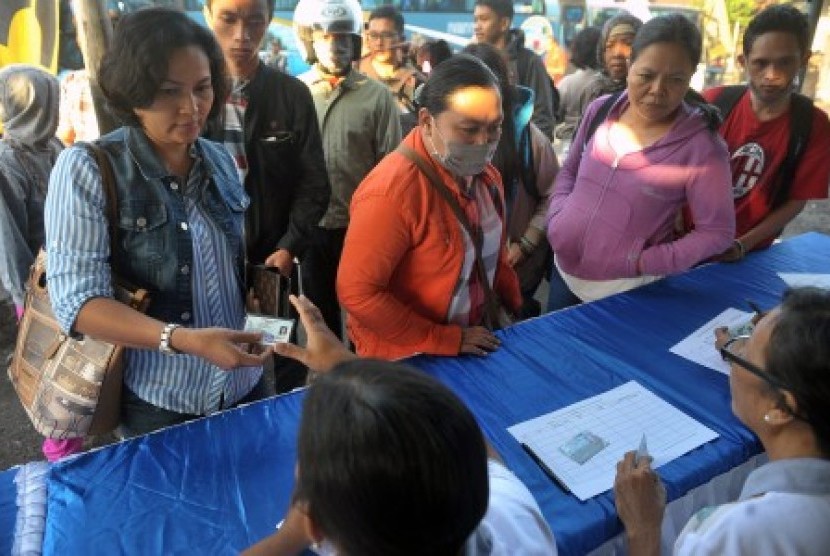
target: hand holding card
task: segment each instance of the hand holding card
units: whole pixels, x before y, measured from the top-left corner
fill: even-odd
[[[264,346],[272,346],[278,343],[284,343],[289,342],[295,321],[262,315],[247,314],[245,324],[244,331],[258,332],[262,333],[262,338],[259,343]]]

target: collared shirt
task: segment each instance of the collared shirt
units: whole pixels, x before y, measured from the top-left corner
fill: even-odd
[[[772,461],[752,472],[747,479],[737,502],[711,508],[704,508],[694,515],[678,537],[674,551],[676,555],[717,555],[750,554],[754,556],[777,555],[825,555],[830,542],[830,460],[805,458]]]
[[[49,258],[49,287],[55,313],[64,330],[71,330],[84,303],[94,297],[112,297],[109,257],[109,235],[103,209],[105,203],[100,174],[96,163],[85,148],[66,149],[59,158],[51,177],[45,216]],[[230,406],[250,392],[262,376],[262,367],[248,367],[225,371],[201,358],[189,355],[169,356],[154,350],[125,349],[124,384],[145,401],[168,410],[190,414],[208,414]],[[233,254],[227,239],[203,211],[199,203],[207,180],[203,162],[195,149],[190,152],[196,159],[184,190],[188,226],[192,231],[194,255],[193,268],[189,269],[193,296],[193,326],[197,328],[212,326],[242,329],[244,314]],[[172,190],[182,191],[174,175],[164,179]]]
[[[331,189],[331,196],[327,211],[319,223],[323,228],[335,229],[347,227],[349,220],[349,207],[352,195],[360,183],[382,158],[396,148],[401,139],[401,131],[398,108],[391,94],[385,86],[356,71],[351,71],[337,86],[333,86],[316,67],[298,77],[309,87],[312,94],[322,135],[323,147]]]

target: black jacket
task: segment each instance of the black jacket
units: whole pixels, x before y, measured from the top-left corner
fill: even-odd
[[[283,248],[300,257],[305,249],[311,232],[318,224],[328,205],[330,192],[317,117],[311,95],[306,85],[297,79],[267,66],[261,63],[247,89],[248,102],[244,119],[245,149],[248,165],[244,187],[252,202],[247,212],[245,230],[248,262],[260,264],[277,249]],[[206,133],[207,137],[221,142],[224,134],[222,117],[209,125]]]

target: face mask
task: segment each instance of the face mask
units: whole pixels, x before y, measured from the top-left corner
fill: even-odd
[[[433,118],[433,128],[445,144],[447,151],[443,156],[438,153],[431,138],[430,139],[434,157],[449,171],[455,175],[466,177],[478,175],[483,172],[487,164],[491,161],[498,146],[498,140],[484,144],[467,144],[450,142],[446,141],[438,129],[437,124]]]

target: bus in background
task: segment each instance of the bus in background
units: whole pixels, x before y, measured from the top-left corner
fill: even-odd
[[[381,5],[388,4],[394,5],[404,17],[407,38],[416,43],[426,40],[444,39],[456,50],[463,48],[470,40],[473,34],[473,11],[476,0],[361,0],[365,20],[373,10]],[[513,28],[518,28],[527,19],[534,16],[542,16],[550,22],[554,37],[560,45],[568,45],[578,31],[584,27],[586,14],[585,0],[516,0],[514,4],[515,17],[513,23]],[[293,14],[298,0],[276,0],[274,20],[270,29],[281,37],[286,35],[285,28],[291,30]]]
[[[405,19],[407,32],[412,35],[418,34],[428,38],[442,38],[458,47],[466,45],[473,33],[473,11],[476,0],[361,0],[365,18],[374,9],[381,5],[388,4],[394,5],[401,13]],[[545,16],[551,23],[556,40],[563,44],[568,44],[579,30],[584,26],[585,14],[585,0],[515,0],[514,5],[515,16],[513,23],[513,27],[519,27],[524,20],[535,15]],[[297,0],[276,0],[275,21],[290,27]]]
[[[431,39],[445,39],[455,51],[464,48],[473,35],[473,11],[476,0],[359,0],[366,20],[373,9],[385,4],[394,5],[404,17],[407,39],[416,43]],[[576,33],[586,25],[586,0],[515,0],[513,27],[518,29],[527,19],[539,15],[550,22],[553,36],[560,45],[568,46]],[[288,58],[288,72],[295,75],[304,72],[308,67],[300,56],[293,30],[293,16],[298,0],[276,0],[274,16],[261,46],[264,56],[274,38],[278,37]],[[203,0],[184,0],[185,9],[194,20],[205,23],[202,11]]]

